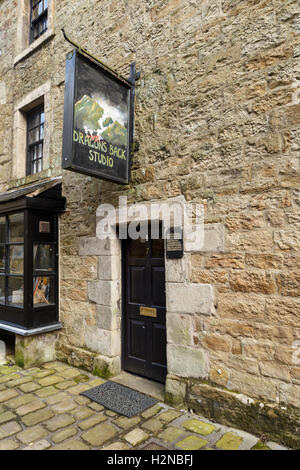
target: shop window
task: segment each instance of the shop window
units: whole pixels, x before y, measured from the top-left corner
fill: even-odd
[[[24,300],[24,216],[23,212],[0,218],[1,235],[0,242],[0,305],[9,305],[23,308]]]
[[[45,118],[44,109],[43,105],[30,111],[27,115],[27,152],[26,173],[27,175],[34,174],[41,172],[43,168],[43,154],[44,134]]]
[[[30,19],[30,43],[37,39],[41,36],[47,31],[48,19],[48,0],[31,0]]]
[[[9,202],[2,203],[0,194],[0,329],[5,329],[6,324],[9,331],[16,331],[12,328],[27,330],[58,324],[58,213],[64,209],[65,199],[58,196],[52,189],[47,191],[52,191],[49,198],[45,197],[46,191],[39,197],[31,197],[25,196]]]

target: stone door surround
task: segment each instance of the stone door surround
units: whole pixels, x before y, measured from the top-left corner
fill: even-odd
[[[192,348],[192,320],[194,315],[214,315],[216,307],[216,291],[212,284],[191,283],[189,280],[190,254],[195,251],[192,243],[184,239],[184,256],[180,259],[165,259],[166,274],[167,362],[168,374],[172,376],[204,378],[208,376],[209,368],[209,359],[206,352],[200,348]],[[105,369],[106,375],[114,376],[121,370],[121,317],[122,313],[121,240],[117,239],[100,239],[99,227],[101,220],[99,207],[96,214],[97,228],[96,237],[84,237],[80,239],[79,256],[98,256],[98,280],[88,281],[88,297],[89,301],[97,304],[97,327],[87,327],[85,338],[86,348],[98,354],[99,369]],[[210,224],[204,227],[204,243],[201,251],[224,251],[224,228],[222,224]],[[184,196],[163,201],[152,201],[147,203],[154,202],[160,206],[170,203],[177,202],[181,204],[185,203]],[[175,339],[184,327],[190,340],[181,343]],[[122,221],[127,224],[131,221],[122,214]],[[133,206],[138,212],[139,203]],[[142,223],[149,220],[138,219]]]

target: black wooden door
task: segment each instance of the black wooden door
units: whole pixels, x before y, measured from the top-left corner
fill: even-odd
[[[124,370],[161,382],[165,382],[166,372],[166,312],[165,279],[164,239],[144,240],[140,239],[134,240],[129,239],[124,241],[123,252],[123,288],[124,296],[123,341],[123,366]]]

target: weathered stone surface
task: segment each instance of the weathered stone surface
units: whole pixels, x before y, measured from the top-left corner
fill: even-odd
[[[130,448],[127,444],[120,442],[115,442],[111,444],[102,448],[102,450],[108,451],[115,450],[129,450]]]
[[[19,396],[10,400],[5,402],[5,406],[14,409],[31,402],[35,399],[35,396],[34,395],[29,393],[29,394]]]
[[[174,441],[184,434],[184,433],[185,432],[178,428],[170,426],[171,427],[167,427],[163,432],[158,435],[158,438],[163,440],[165,442],[170,442]]]
[[[90,430],[83,433],[81,437],[85,441],[89,443],[90,445],[95,446],[99,446],[103,444],[107,441],[113,438],[117,433],[116,428],[109,424],[101,424],[96,426]]]
[[[114,357],[110,357],[99,355],[97,356],[96,356],[94,360],[93,371],[94,374],[104,378],[107,379],[114,376],[119,374],[121,370],[121,364],[120,357],[118,356]]]
[[[58,373],[58,376],[60,376],[66,379],[69,379],[74,378],[80,375],[80,371],[76,369],[72,368],[67,368]]]
[[[64,380],[62,379],[64,378],[55,375],[51,375],[51,376],[46,377],[39,380],[38,383],[42,386],[49,386],[54,385]]]
[[[190,284],[185,285],[176,283],[168,283],[166,286],[167,304],[167,308],[170,313],[187,313],[191,314],[195,313],[207,315],[212,315],[215,311],[215,297],[212,285]],[[189,298],[189,302],[185,301]]]
[[[98,305],[96,311],[96,324],[99,329],[109,330],[113,331],[114,330],[118,330],[120,327],[121,321],[121,317],[120,312],[118,307],[111,307],[103,305]]]
[[[121,275],[121,265],[120,258],[117,256],[100,256],[98,260],[98,278],[101,280],[110,280],[114,281],[119,279]]]
[[[34,366],[39,365],[43,363],[52,361],[55,357],[55,348],[57,337],[58,332],[50,332],[42,334],[26,337],[16,335],[15,347],[15,351],[16,363],[27,368]]]
[[[57,390],[54,387],[50,386],[42,389],[39,389],[36,391],[35,392],[36,395],[41,398],[46,398],[51,396],[57,394]]]
[[[29,382],[25,384],[24,384],[19,387],[22,392],[26,393],[35,391],[40,389],[41,387],[42,386],[34,382]]]
[[[59,431],[52,436],[51,440],[55,443],[59,443],[77,434],[77,430],[76,427],[68,427]]]
[[[1,392],[0,393],[0,403],[10,400],[10,399],[15,397],[19,395],[19,393],[15,390],[6,390]]]
[[[110,306],[114,307],[119,299],[120,293],[120,281],[106,281],[102,280],[100,281],[92,281],[88,283],[88,296],[89,300],[94,302],[100,305]]]
[[[81,406],[83,407],[78,407],[74,410],[71,413],[71,415],[75,417],[76,420],[82,420],[92,415],[94,412],[93,410],[87,407]]]
[[[124,439],[128,442],[133,446],[139,445],[140,444],[146,440],[148,439],[149,435],[141,429],[137,429],[139,428],[133,430],[124,436]]]
[[[192,319],[190,315],[178,315],[168,315],[167,320],[168,340],[170,343],[174,343],[178,345],[188,346],[192,346],[193,343],[192,338]]]
[[[215,252],[224,251],[224,241],[225,237],[224,232],[224,224],[207,224],[204,226],[203,241],[199,246],[195,243],[187,241],[185,245],[186,252]]]
[[[15,414],[10,411],[5,411],[7,412],[1,412],[0,415],[0,424],[10,421],[14,419],[15,419]]]
[[[59,450],[63,451],[68,450],[72,450],[76,451],[83,450],[89,450],[89,447],[81,441],[76,439],[71,440],[67,441],[66,441],[52,448],[51,450],[55,450],[59,451]]]
[[[140,418],[138,417],[129,418],[122,416],[117,419],[113,421],[117,426],[125,430],[127,430],[135,426],[140,422]]]
[[[216,447],[223,450],[238,450],[239,447],[243,441],[243,439],[235,434],[230,432],[228,432],[222,436],[220,440],[216,443]]]
[[[167,346],[167,353],[169,368],[169,373],[182,377],[186,377],[203,378],[207,376],[209,369],[208,358],[207,354],[204,350],[200,349],[195,349],[172,345],[171,344]]]
[[[187,387],[185,383],[178,380],[174,380],[169,376],[167,376],[165,388],[166,401],[171,404],[176,405],[182,404],[185,400]]]
[[[46,440],[41,440],[31,444],[23,449],[24,450],[29,450],[31,451],[36,450],[40,451],[42,450],[46,450],[50,448],[51,446],[51,444]]]
[[[120,356],[121,343],[119,331],[114,331],[104,330],[98,329],[94,327],[86,327],[85,332],[85,345],[90,349],[104,356],[112,357],[113,356]]]
[[[111,256],[120,254],[120,249],[118,240],[105,239],[103,240],[96,238],[91,237],[89,238],[81,238],[79,244],[79,252],[80,256],[95,255],[100,256],[104,256],[108,255]]]
[[[29,413],[36,411],[45,407],[46,406],[45,403],[42,402],[38,400],[36,400],[26,404],[25,404],[16,409],[16,413],[20,416],[23,416]]]
[[[150,418],[154,416],[162,410],[162,407],[158,404],[151,407],[143,412],[142,413],[142,417],[146,419]]]
[[[158,415],[158,419],[162,421],[164,423],[169,423],[181,416],[182,414],[180,411],[172,410],[173,409],[166,411]]]
[[[54,414],[53,410],[47,409],[43,409],[29,414],[22,418],[23,423],[27,426],[32,426],[47,420],[47,419],[51,418]]]
[[[15,434],[19,431],[21,430],[21,426],[15,421],[11,421],[9,422],[4,424],[0,426],[0,439],[2,439],[8,437],[9,437]]]
[[[10,451],[15,450],[18,448],[19,448],[19,443],[11,439],[7,439],[0,442],[0,450],[6,450]]]
[[[213,425],[205,422],[194,419],[190,420],[188,420],[184,422],[183,422],[182,426],[187,430],[193,432],[194,432],[203,436],[206,436],[210,434],[216,430],[216,426]]]
[[[24,444],[29,444],[36,441],[40,440],[44,437],[46,437],[48,433],[47,432],[41,425],[37,425],[23,431],[17,434],[17,438]]]
[[[156,417],[157,418],[152,418],[148,420],[142,424],[142,428],[143,428],[150,432],[155,433],[156,433],[162,430],[163,427],[163,423]]]
[[[95,414],[95,415],[88,418],[78,424],[78,427],[79,425],[80,429],[85,430],[90,428],[102,422],[106,421],[107,418],[103,415],[99,414]]]
[[[54,417],[45,423],[45,427],[46,426],[48,430],[52,432],[70,425],[74,423],[75,419],[71,416],[67,414],[62,414],[64,415],[56,416]]]
[[[185,450],[199,450],[206,446],[209,442],[196,436],[188,436],[182,440],[177,443],[176,446],[177,448]]]
[[[60,402],[53,406],[53,412],[54,410],[55,414],[59,414],[71,411],[72,410],[78,406],[75,401],[71,400],[72,399],[67,399],[67,400]]]

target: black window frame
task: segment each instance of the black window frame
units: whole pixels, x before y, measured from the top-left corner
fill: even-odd
[[[26,167],[26,176],[30,175],[35,174],[43,170],[44,144],[45,119],[44,102],[38,106],[33,108],[26,113],[27,129],[27,136]],[[34,131],[35,129],[39,129],[39,136],[38,140],[31,142],[29,136],[31,131]],[[41,157],[36,158],[32,158],[32,153],[36,149],[37,153],[39,146],[42,146],[42,150]],[[30,122],[33,118],[33,117],[39,115],[39,124],[35,126],[31,127]],[[34,165],[41,161],[41,169],[38,171],[34,171]],[[44,115],[44,121],[40,120],[42,115]],[[43,129],[43,136],[41,139],[41,129]]]
[[[30,28],[29,41],[30,45],[32,43],[40,37],[47,31],[48,27],[48,0],[47,1],[47,6],[44,10],[45,0],[30,0]],[[36,6],[43,1],[43,11],[35,18],[33,18],[33,11]],[[41,25],[41,24],[46,21],[46,27],[40,32],[35,36],[34,32],[36,27]]]
[[[59,323],[59,274],[58,243],[58,214],[65,211],[65,198],[61,198],[57,199],[54,190],[47,190],[51,191],[50,198],[44,196],[47,191],[38,197],[30,197],[26,196],[12,201],[0,204],[0,217],[6,217],[6,222],[9,216],[18,213],[24,213],[24,240],[23,303],[23,308],[10,305],[6,305],[0,304],[0,329],[6,329],[16,328],[26,333],[39,328],[50,327],[56,327]],[[34,305],[33,283],[33,279],[38,276],[54,279],[54,303]],[[53,270],[47,272],[39,270],[34,271],[34,244],[51,244],[54,248],[54,257]],[[46,222],[50,223],[50,231],[40,229],[40,222]],[[7,281],[5,281],[5,296],[7,296]],[[6,257],[5,276],[6,280],[6,274],[8,261]],[[6,243],[8,240],[7,235],[7,221],[6,224]]]
[[[0,277],[4,278],[5,290],[5,304],[0,303],[0,306],[13,306],[13,304],[8,303],[8,288],[9,278],[23,278],[23,286],[24,284],[24,269],[25,247],[25,242],[24,244],[25,236],[25,232],[24,234],[22,242],[11,241],[10,236],[10,216],[21,214],[24,216],[23,221],[25,228],[25,215],[22,211],[20,212],[14,212],[6,215],[0,214],[1,219],[5,217],[5,241],[3,244],[0,240],[0,247],[4,247],[5,253],[5,269],[0,271]],[[23,273],[12,273],[11,268],[10,251],[11,247],[23,247]],[[24,308],[24,294],[23,296],[23,307],[15,307],[18,308]]]

